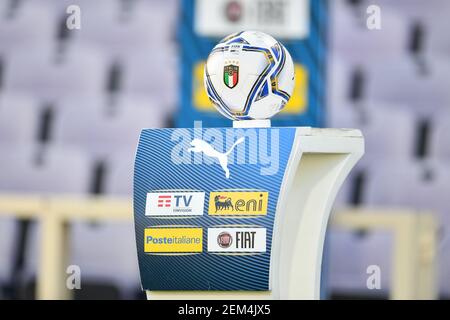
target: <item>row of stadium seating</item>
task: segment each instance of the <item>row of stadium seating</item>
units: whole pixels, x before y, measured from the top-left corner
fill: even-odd
[[[375,0],[371,1],[363,0],[341,0],[339,1],[330,1],[332,13],[331,24],[331,35],[330,40],[333,47],[350,61],[356,63],[370,63],[374,61],[386,62],[392,58],[400,57],[413,59],[420,63],[420,60],[431,61],[437,56],[448,55],[450,51],[450,40],[445,32],[448,28],[447,15],[450,5],[447,0],[435,0],[429,4],[425,4],[420,0],[401,0],[397,1],[385,0]],[[380,9],[380,30],[371,30],[367,28],[367,18],[373,14],[373,10],[367,9],[372,5],[377,5]]]
[[[81,272],[81,290],[75,290],[75,296],[84,299],[100,298],[105,299],[126,299],[143,298],[140,289],[139,271],[136,259],[134,227],[131,221],[129,223],[121,222],[105,222],[101,224],[90,224],[82,222],[72,222],[69,227],[70,253],[68,263],[79,267]],[[0,250],[3,256],[0,266],[0,278],[1,288],[0,299],[29,299],[36,298],[34,287],[39,261],[41,226],[37,221],[18,221],[14,219],[2,218],[0,225],[0,240],[1,238]],[[98,296],[92,288],[101,290]]]
[[[83,98],[92,99],[101,94],[106,95],[120,92],[126,95],[141,96],[146,99],[157,99],[161,109],[172,111],[176,100],[177,79],[175,54],[157,53],[150,55],[139,52],[130,55],[129,60],[119,60],[109,63],[97,51],[93,51],[88,47],[81,47],[61,55],[61,61],[57,60],[58,55],[47,48],[30,48],[23,52],[3,57],[2,87],[0,88],[1,92],[30,96],[35,100],[55,103],[72,101],[81,103]]]
[[[110,154],[123,152],[128,153],[136,147],[141,129],[145,127],[159,128],[167,122],[168,113],[163,109],[158,108],[150,99],[137,99],[133,96],[128,99],[124,96],[118,97],[115,105],[110,105],[106,102],[95,104],[94,99],[66,103],[62,105],[44,104],[40,105],[26,99],[18,99],[4,98],[0,96],[0,145],[17,145],[48,144],[71,147],[77,147],[90,156],[104,157]]]
[[[175,32],[178,2],[174,0],[19,0],[0,1],[0,193],[55,194],[73,194],[81,196],[100,194],[130,198],[132,190],[133,159],[140,130],[144,127],[164,127],[176,105],[178,88],[177,55]],[[70,226],[71,249],[69,262],[82,268],[82,289],[75,294],[82,298],[134,298],[140,287],[135,248],[134,229],[132,223],[105,223],[97,226],[74,221]],[[34,281],[38,264],[40,223],[2,218],[0,222],[0,298],[34,298],[33,290],[27,290]],[[66,21],[70,14],[65,10],[71,5],[79,5],[81,17],[81,29],[67,30]]]
[[[82,29],[73,34],[77,41],[95,43],[108,54],[124,53],[128,54],[130,48],[137,46],[141,48],[146,47],[154,52],[154,42],[161,46],[161,40],[173,37],[176,18],[177,2],[173,0],[169,1],[155,0],[61,0],[56,2],[49,0],[4,0],[0,7],[0,42],[3,49],[8,48],[13,49],[24,44],[20,39],[32,40],[35,44],[49,42],[58,36],[58,27],[65,26],[66,8],[70,5],[77,5],[82,9],[83,19]],[[372,2],[364,1],[335,1],[331,2],[333,13],[331,40],[337,50],[353,61],[363,62],[368,58],[387,57],[406,55],[433,55],[448,54],[450,47],[450,42],[446,36],[446,18],[445,13],[450,7],[446,0],[435,0],[432,5],[426,7],[418,1],[395,1],[377,0]],[[378,5],[382,11],[382,28],[390,32],[372,32],[366,28],[366,7],[373,4]],[[32,28],[38,24],[40,28]]]
[[[332,123],[339,125],[340,116],[352,111],[348,108],[339,112],[341,108],[357,104],[363,104],[368,101],[385,102],[405,107],[411,112],[428,118],[437,112],[449,111],[448,105],[450,98],[446,85],[450,80],[450,63],[443,57],[437,57],[427,64],[426,72],[422,70],[410,59],[402,57],[381,62],[372,61],[363,65],[352,63],[337,54],[332,57],[330,64],[330,76],[329,89],[330,99],[333,103],[330,107],[332,112],[329,116]]]
[[[86,99],[57,104],[46,103],[39,104],[23,97],[0,95],[0,145],[19,144],[48,143],[54,145],[77,147],[92,156],[106,156],[119,150],[128,151],[134,149],[141,129],[145,127],[161,127],[167,124],[170,113],[159,107],[157,102],[139,97],[121,95],[117,96],[113,105],[99,98]],[[373,103],[362,106],[353,106],[354,110],[344,113],[341,117],[339,127],[357,127],[364,131],[367,143],[366,154],[368,159],[387,154],[392,158],[402,158],[406,159],[425,158],[443,161],[450,161],[450,141],[447,130],[450,119],[450,113],[437,114],[435,118],[425,120],[406,110],[391,104]]]
[[[450,81],[450,41],[446,34],[449,24],[446,16],[450,3],[444,0],[424,2],[419,0],[405,1],[376,0],[372,1],[356,0],[352,1],[331,1],[330,56],[328,70],[328,125],[334,127],[354,127],[362,129],[366,140],[366,154],[347,180],[337,197],[335,207],[359,206],[365,208],[407,208],[421,212],[429,210],[435,213],[439,226],[438,250],[437,255],[439,274],[438,281],[441,296],[450,296],[448,271],[450,266],[450,215],[446,193],[450,186],[449,138],[447,131],[450,121],[450,96],[447,85]],[[349,293],[354,297],[356,292],[364,296],[370,295],[366,288],[367,266],[378,265],[382,271],[382,291],[385,298],[390,287],[392,272],[393,234],[387,231],[376,231],[355,233],[339,230],[331,230],[329,238],[330,250],[329,285],[332,292]],[[378,5],[381,11],[381,30],[369,30],[366,25],[368,5]]]

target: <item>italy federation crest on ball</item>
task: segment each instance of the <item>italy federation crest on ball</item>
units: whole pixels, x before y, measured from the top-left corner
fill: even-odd
[[[295,70],[293,61],[288,51],[279,41],[264,33],[256,31],[245,31],[230,35],[219,42],[212,50],[206,62],[204,70],[204,82],[207,95],[213,104],[220,113],[231,120],[269,119],[282,110],[288,102],[293,92],[295,81]]]
[[[233,64],[229,64],[224,66],[224,81],[225,85],[231,89],[235,87],[237,84],[239,80],[239,66]]]

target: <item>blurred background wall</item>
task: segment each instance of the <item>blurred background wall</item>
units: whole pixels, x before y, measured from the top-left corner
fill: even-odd
[[[135,149],[141,128],[174,126],[180,110],[181,73],[182,65],[179,27],[185,20],[183,8],[196,2],[188,0],[0,0],[0,194],[73,194],[83,197],[102,196],[129,199],[132,194],[132,176]],[[328,127],[353,127],[362,129],[366,140],[366,155],[346,182],[337,198],[336,207],[409,208],[418,211],[433,210],[439,223],[438,264],[438,279],[440,298],[450,297],[450,205],[447,195],[450,189],[450,136],[446,130],[450,125],[450,44],[448,14],[450,2],[445,0],[328,0],[327,62],[326,103],[321,103]],[[78,222],[70,223],[70,263],[81,267],[83,289],[74,292],[77,299],[98,298],[130,299],[142,298],[135,249],[133,223],[108,222],[93,224]],[[330,228],[327,291],[331,297],[363,297],[386,298],[389,290],[391,269],[392,234],[380,231],[351,232]],[[33,298],[38,261],[40,226],[36,221],[0,215],[0,299]],[[382,290],[369,292],[366,286],[367,265],[379,265],[383,271]],[[374,3],[381,9],[381,30],[367,29],[367,8]],[[78,5],[81,10],[81,29],[69,30],[66,25],[69,5]]]

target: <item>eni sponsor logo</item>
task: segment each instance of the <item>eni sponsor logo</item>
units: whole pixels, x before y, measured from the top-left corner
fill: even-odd
[[[268,198],[268,192],[264,191],[218,191],[216,192],[210,192],[208,212],[209,215],[246,216],[252,216],[265,215],[267,214]]]
[[[184,253],[197,253],[202,252],[203,244],[203,228],[185,227],[154,227],[146,228],[144,232],[144,253],[159,253],[163,254]]]

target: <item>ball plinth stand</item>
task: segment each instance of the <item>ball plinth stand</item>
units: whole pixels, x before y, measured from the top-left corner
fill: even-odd
[[[246,299],[250,300],[269,299],[319,299],[322,256],[326,229],[331,209],[337,193],[346,177],[364,153],[364,138],[359,130],[347,129],[322,129],[307,127],[297,127],[292,153],[287,166],[278,201],[274,223],[270,269],[270,291],[147,291],[147,299],[171,299],[178,300],[201,299]],[[270,120],[233,121],[233,128],[270,127]]]
[[[269,119],[260,119],[256,120],[248,120],[236,121],[238,120],[233,121],[233,128],[270,128],[271,126],[271,120]]]
[[[176,300],[209,299],[320,299],[320,289],[322,257],[326,229],[332,205],[337,193],[346,177],[364,153],[364,140],[360,131],[351,129],[322,129],[307,127],[272,128],[270,118],[283,109],[294,92],[295,69],[293,60],[287,49],[278,41],[271,36],[258,31],[245,31],[224,37],[212,50],[205,64],[205,89],[210,99],[221,114],[232,120],[236,117],[229,110],[245,110],[239,116],[256,119],[233,121],[233,131],[267,130],[283,139],[277,146],[284,151],[283,171],[270,179],[261,174],[252,176],[233,185],[232,190],[255,189],[259,185],[263,189],[270,189],[272,193],[271,208],[263,221],[254,221],[272,232],[270,240],[266,240],[265,260],[251,260],[253,280],[256,267],[263,262],[264,272],[259,274],[264,283],[258,286],[254,285],[212,286],[223,291],[212,291],[202,284],[191,286],[170,286],[176,289],[170,291],[163,285],[152,287],[164,290],[146,291],[148,299],[172,299]],[[228,271],[245,279],[250,269],[241,268],[244,272],[234,273],[239,267],[228,261],[235,268]],[[266,73],[257,70],[259,65],[270,63]],[[261,79],[256,82],[249,75],[259,71]],[[178,291],[177,288],[199,288],[203,291]],[[230,96],[226,104],[221,97]],[[230,183],[222,185],[228,190]],[[261,288],[268,291],[251,291]],[[242,97],[252,97],[244,102]],[[229,280],[221,277],[220,282]],[[230,128],[216,128],[223,131]],[[244,95],[235,94],[245,91]],[[266,184],[257,184],[261,180]]]

